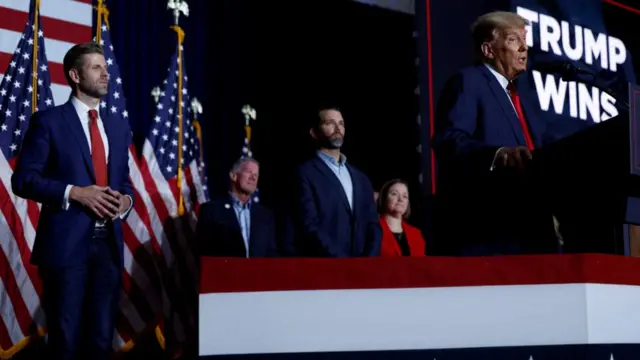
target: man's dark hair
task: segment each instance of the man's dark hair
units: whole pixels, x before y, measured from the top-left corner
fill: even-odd
[[[321,119],[322,121],[320,114],[322,111],[332,110],[340,112],[342,112],[340,108],[338,106],[331,104],[324,104],[317,106],[315,109],[315,115],[312,120],[310,124],[309,128],[318,129],[320,128],[321,124]]]
[[[63,65],[64,73],[68,83],[71,87],[75,89],[75,84],[72,80],[69,75],[69,71],[72,69],[78,69],[82,68],[83,64],[83,56],[87,54],[99,54],[104,55],[104,51],[102,46],[97,43],[93,42],[84,42],[86,43],[75,44],[65,55],[63,61]]]

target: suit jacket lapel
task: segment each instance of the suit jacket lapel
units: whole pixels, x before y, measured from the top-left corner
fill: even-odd
[[[350,207],[345,193],[344,199],[348,202],[346,203],[349,208],[352,212],[354,217],[358,216],[357,215],[357,206],[359,198],[362,194],[360,192],[359,183],[357,175],[352,167],[347,163],[346,165],[349,172],[352,184],[352,192],[353,190],[352,198],[353,208]],[[341,188],[342,190],[342,186],[340,183]]]
[[[250,212],[250,233],[249,237],[250,241],[249,242],[250,254],[255,254],[259,252],[257,248],[259,244],[256,239],[260,230],[257,227],[260,222],[259,220],[260,212],[258,204],[252,202]]]
[[[415,249],[412,245],[410,238],[409,232],[407,227],[407,223],[403,220],[402,223],[402,227],[405,239],[408,245],[409,249],[409,256],[413,256]],[[398,250],[400,254],[402,256],[402,252],[398,243]]]
[[[109,185],[117,178],[113,170],[118,168],[114,163],[113,159],[119,159],[119,157],[113,155],[116,148],[114,144],[116,137],[114,126],[113,122],[101,112],[100,116],[104,127],[107,140],[109,147],[109,153],[107,159],[107,170]]]
[[[488,85],[503,111],[511,126],[513,131],[519,142],[519,143],[524,144],[526,143],[521,125],[514,108],[505,89],[503,89],[497,79],[485,65],[479,65],[478,68],[488,80]]]
[[[223,223],[228,225],[238,236],[242,244],[243,248],[247,251],[242,233],[242,230],[237,216],[235,210],[233,206],[233,202],[230,194],[223,205],[224,206],[221,210],[223,218]],[[253,215],[251,221],[253,223]]]
[[[87,168],[93,180],[95,181],[95,175],[93,167],[89,145],[80,120],[72,103],[69,101],[64,105],[63,112],[63,116],[80,149]]]
[[[342,185],[336,176],[322,160],[316,156],[314,160],[314,164],[315,166],[323,176],[329,180],[341,196],[342,201],[350,213],[352,213],[351,208],[349,204],[347,196]],[[354,180],[352,176],[352,183],[354,183]],[[352,173],[350,170],[350,176]],[[355,186],[352,187],[355,189]]]
[[[392,242],[395,252],[398,256],[402,256],[402,252],[399,245],[397,239],[396,241],[395,235],[391,230],[386,221],[382,217],[380,221],[384,233],[386,233],[388,237],[389,236],[392,241]],[[403,230],[404,232],[404,228],[403,226]],[[406,231],[405,234],[406,236]]]

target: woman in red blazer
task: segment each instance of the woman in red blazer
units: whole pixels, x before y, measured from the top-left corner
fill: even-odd
[[[386,183],[380,191],[377,203],[380,216],[379,220],[382,228],[383,236],[382,234],[381,256],[425,256],[426,243],[419,229],[410,225],[404,221],[410,214],[410,206],[408,188],[408,184],[403,180],[395,179]]]

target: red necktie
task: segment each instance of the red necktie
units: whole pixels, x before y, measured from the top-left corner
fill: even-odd
[[[96,185],[101,186],[107,186],[107,170],[105,150],[104,146],[97,122],[98,120],[98,115],[96,109],[89,110],[89,123],[91,142],[91,153],[92,161],[96,178]]]
[[[525,119],[523,111],[521,105],[519,95],[512,81],[507,87],[513,104],[522,127],[527,147],[531,152],[534,148],[533,143],[527,123]]]

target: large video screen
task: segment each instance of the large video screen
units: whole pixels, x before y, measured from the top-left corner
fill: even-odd
[[[598,1],[554,1],[540,2],[530,1],[512,1],[512,9],[531,22],[526,40],[530,48],[530,77],[536,90],[541,109],[551,115],[589,123],[597,123],[618,115],[614,96],[623,101],[626,96],[625,90],[628,83],[636,83],[632,51],[638,49],[634,42],[635,32],[632,24],[640,19],[635,9],[617,3]],[[586,81],[560,81],[556,75],[541,73],[538,69],[551,62],[558,63],[566,62],[584,71],[583,76]],[[612,95],[599,88],[609,88]],[[619,27],[620,23],[626,23],[627,27]],[[590,81],[600,86],[593,86]]]
[[[474,60],[470,26],[479,15],[496,10],[506,10],[516,12],[530,21],[527,34],[527,43],[529,47],[528,72],[518,80],[537,93],[538,104],[549,124],[550,133],[557,138],[566,136],[593,124],[605,121],[620,114],[624,102],[628,97],[628,83],[636,83],[636,69],[640,69],[640,38],[636,27],[640,22],[640,2],[632,0],[499,0],[474,1],[452,0],[448,1],[418,0],[415,13],[421,35],[418,49],[421,59],[421,92],[425,119],[431,120],[440,91],[448,78],[461,68],[472,65]],[[563,80],[556,70],[568,64],[579,78],[569,81]],[[425,172],[432,180],[433,164],[426,156],[423,163]],[[430,134],[430,125],[425,121],[424,132]],[[429,146],[427,138],[423,146]]]

